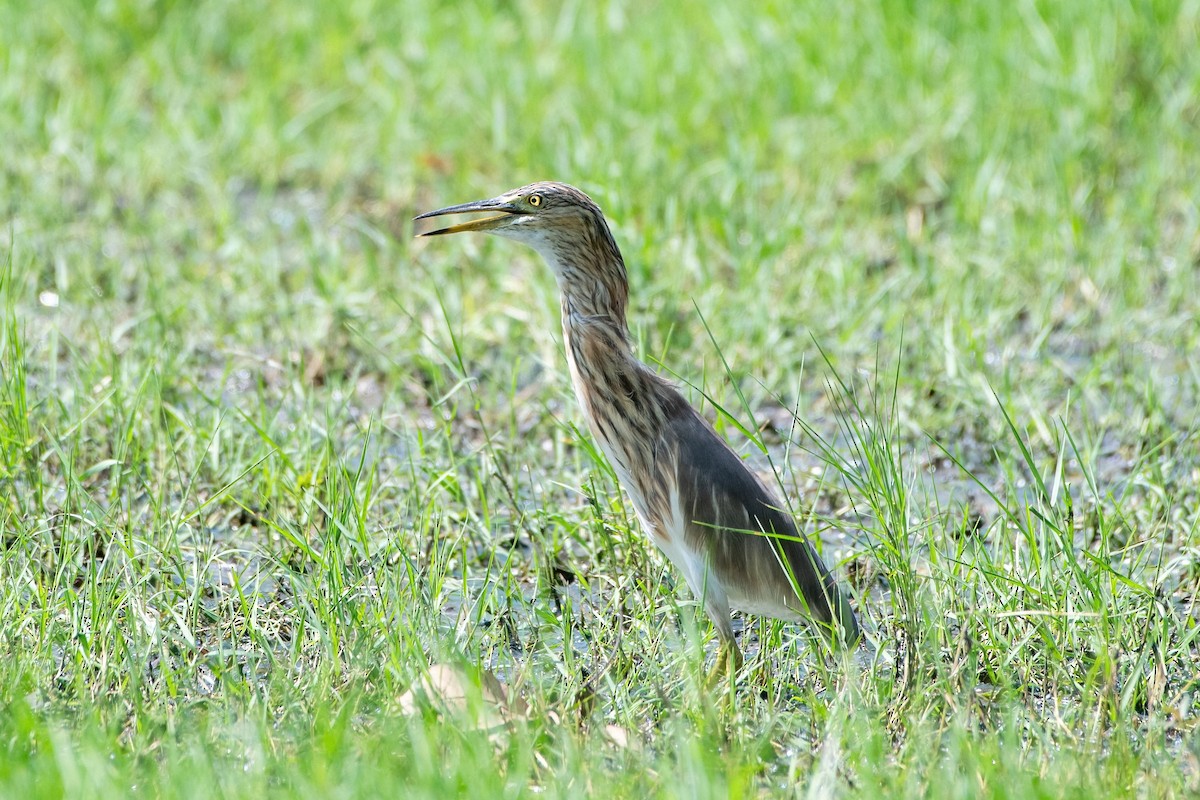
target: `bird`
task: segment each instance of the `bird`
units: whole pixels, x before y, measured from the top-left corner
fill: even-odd
[[[719,638],[717,659],[709,678],[710,684],[743,666],[730,617],[731,610],[790,621],[809,620],[835,648],[854,648],[862,634],[851,605],[816,551],[775,496],[673,384],[638,359],[627,323],[629,288],[624,260],[601,208],[581,190],[560,182],[535,182],[489,199],[449,206],[415,216],[414,221],[475,212],[486,216],[418,234],[425,237],[476,231],[485,232],[531,246],[548,264],[558,284],[565,352],[574,392],[590,432],[631,500],[641,528],[680,573],[709,616]]]

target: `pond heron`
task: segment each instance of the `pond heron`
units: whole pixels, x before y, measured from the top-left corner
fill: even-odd
[[[540,181],[486,200],[447,207],[419,215],[415,220],[473,212],[486,216],[421,234],[430,236],[479,230],[521,242],[539,252],[554,272],[559,287],[565,349],[574,390],[588,426],[631,500],[642,528],[680,572],[713,621],[721,643],[713,679],[727,668],[736,671],[742,662],[730,618],[730,609],[787,620],[812,619],[832,643],[853,648],[861,635],[853,610],[821,559],[778,500],[673,385],[642,363],[634,353],[626,318],[628,283],[623,259],[600,208],[582,191],[561,183]]]

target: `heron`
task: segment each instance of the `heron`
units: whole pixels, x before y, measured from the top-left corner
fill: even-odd
[[[717,660],[709,679],[711,683],[727,671],[735,675],[743,662],[730,617],[731,610],[790,621],[810,620],[834,648],[853,648],[862,636],[854,612],[823,561],[779,501],[678,389],[637,358],[626,319],[629,289],[625,262],[600,207],[582,191],[559,182],[536,182],[489,199],[445,207],[416,216],[414,221],[475,212],[485,216],[420,234],[426,236],[482,231],[529,245],[549,264],[558,284],[566,358],[574,391],[590,432],[630,498],[641,528],[680,573],[711,619],[719,639]]]

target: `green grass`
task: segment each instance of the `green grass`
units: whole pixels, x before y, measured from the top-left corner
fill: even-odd
[[[16,2],[0,4],[0,699],[0,794],[191,796],[703,796],[1170,797],[1199,792],[1197,590],[1200,584],[1200,3],[777,3],[477,3]],[[700,688],[713,634],[674,573],[638,530],[630,508],[580,425],[562,358],[555,283],[532,252],[483,237],[414,242],[409,220],[417,211],[491,195],[541,177],[579,184],[605,207],[631,270],[631,324],[645,358],[673,375],[757,469],[775,468],[805,529],[818,532],[877,642],[878,659],[860,668],[830,660],[801,627],[747,621],[748,669],[736,691],[714,699]],[[493,732],[433,701],[409,716],[404,696],[439,661],[494,673],[529,709]]]

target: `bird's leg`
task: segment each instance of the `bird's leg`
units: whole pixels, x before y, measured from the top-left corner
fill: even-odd
[[[735,640],[731,637],[727,639],[721,637],[716,660],[706,679],[707,688],[717,688],[725,677],[734,678],[743,665],[743,657]]]
[[[727,674],[730,679],[735,677],[743,662],[742,656],[736,642],[730,618],[730,611],[726,596],[717,584],[706,584],[704,595],[706,612],[712,621],[719,639],[719,645],[716,661],[706,680],[707,687],[711,689],[716,688]]]

